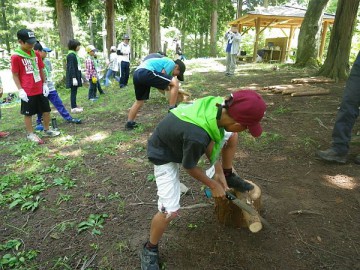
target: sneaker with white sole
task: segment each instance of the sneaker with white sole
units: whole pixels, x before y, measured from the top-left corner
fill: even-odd
[[[84,111],[83,110],[83,108],[81,107],[75,107],[77,108],[72,108],[71,111],[72,113],[76,113]]]
[[[33,142],[35,142],[39,144],[44,144],[44,141],[37,136],[36,134],[32,133],[31,133],[27,135],[27,139]]]
[[[152,251],[151,251],[144,246],[143,247],[140,252],[141,268],[141,270],[158,270],[160,269],[159,264],[159,256],[158,252]]]
[[[44,130],[43,135],[43,136],[48,137],[56,137],[56,136],[60,135],[60,131],[55,130],[51,129],[47,130]]]

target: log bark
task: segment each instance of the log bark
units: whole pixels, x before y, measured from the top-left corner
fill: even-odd
[[[291,93],[308,92],[317,91],[326,90],[323,88],[312,85],[308,85],[308,84],[306,85],[299,85],[299,86],[294,88],[288,89],[283,90],[282,93],[284,95],[293,94]]]
[[[215,198],[215,211],[218,221],[226,226],[238,228],[247,228],[254,233],[259,232],[262,228],[262,224],[258,215],[251,215],[246,211],[241,209],[229,200],[224,200],[220,198]],[[253,208],[257,213],[261,207],[261,189],[253,182],[246,180],[251,183],[256,187],[250,192],[248,193],[235,192],[236,197]]]
[[[291,80],[291,83],[297,84],[310,83],[334,83],[335,81],[335,80],[330,78],[324,77],[310,77],[308,78],[295,78]]]
[[[292,97],[307,96],[322,95],[326,95],[330,93],[330,91],[326,89],[319,89],[319,90],[299,92],[292,93],[291,95]]]

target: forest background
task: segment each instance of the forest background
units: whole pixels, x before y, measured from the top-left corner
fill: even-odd
[[[116,0],[94,1],[72,0],[11,1],[1,0],[1,12],[2,28],[0,32],[0,47],[3,52],[0,61],[0,69],[9,68],[8,56],[17,46],[16,32],[22,28],[29,28],[35,31],[37,38],[54,50],[52,54],[58,61],[53,61],[60,72],[63,57],[67,52],[67,43],[70,38],[77,38],[84,46],[92,44],[102,52],[103,67],[110,47],[119,43],[123,34],[127,33],[131,36],[132,54],[132,61],[137,62],[149,52],[166,51],[170,57],[174,56],[175,39],[178,41],[187,59],[205,57],[220,57],[225,56],[223,35],[229,27],[229,22],[259,7],[286,5],[300,7],[308,9],[299,37],[306,41],[298,44],[306,44],[299,48],[299,59],[295,59],[299,66],[314,65],[319,68],[325,62],[329,68],[322,67],[322,75],[338,79],[345,79],[360,47],[358,19],[357,13],[359,0],[323,0],[319,1],[311,0],[205,0],[183,1],[139,0]],[[327,55],[327,51],[335,23],[327,33],[324,59],[313,57],[310,61],[300,52],[317,52],[319,44],[319,33],[321,29],[321,16],[323,12],[334,14],[339,11],[338,29],[346,29],[343,34],[344,38],[334,35],[334,47],[337,52]],[[250,30],[243,37],[241,46],[242,50],[252,53],[255,31]],[[260,44],[264,42],[266,36],[273,34],[271,28],[264,31],[260,38]],[[314,21],[318,24],[319,30],[315,33],[311,31]],[[346,5],[352,14],[344,14],[339,12],[346,12]],[[334,66],[338,67],[336,71],[332,70]],[[346,43],[341,47],[338,43]],[[344,17],[349,19],[340,21]],[[315,42],[308,42],[314,38]],[[326,63],[328,57],[330,62]]]

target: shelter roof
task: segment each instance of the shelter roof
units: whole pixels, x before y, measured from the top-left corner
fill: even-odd
[[[229,22],[230,25],[237,26],[254,27],[256,23],[256,19],[260,18],[260,26],[263,27],[283,28],[300,27],[305,15],[307,9],[296,7],[289,6],[285,6],[270,6],[267,8],[261,7],[255,8],[255,10],[249,12],[245,15],[233,21]],[[335,15],[324,13],[323,22],[333,23],[335,19]]]

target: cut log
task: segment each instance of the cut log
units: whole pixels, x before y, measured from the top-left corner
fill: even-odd
[[[303,84],[299,85],[294,85],[296,86],[291,88],[285,89],[282,92],[283,95],[286,95],[299,92],[314,91],[322,90],[325,88],[321,88],[313,85],[306,84]]]
[[[220,223],[230,227],[241,228],[249,228],[250,232],[256,233],[262,229],[262,224],[260,218],[257,214],[253,215],[244,210],[243,210],[229,200],[224,200],[220,198],[215,198],[215,211],[217,218]],[[251,183],[256,187],[252,191],[247,193],[235,192],[235,196],[243,202],[254,209],[254,212],[258,212],[261,207],[261,189],[253,182],[246,180]]]
[[[309,77],[307,78],[295,78],[291,80],[291,83],[297,84],[308,83],[334,83],[335,81],[335,80],[330,78],[324,77]]]
[[[292,97],[307,96],[322,95],[326,95],[330,93],[330,91],[326,89],[320,89],[316,90],[306,91],[299,92],[295,92],[291,94]]]
[[[178,93],[177,102],[178,103],[185,101],[186,101],[190,98],[191,94],[188,92],[182,89],[179,89]],[[166,98],[168,101],[170,97],[170,93],[169,91],[165,91],[165,90],[158,89],[159,92],[163,94]]]

